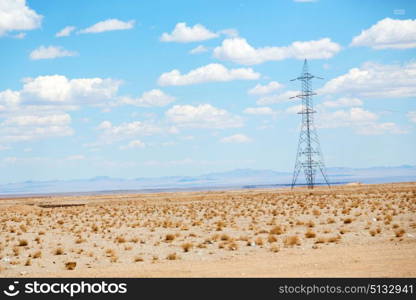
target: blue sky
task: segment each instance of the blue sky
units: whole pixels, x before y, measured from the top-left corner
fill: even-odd
[[[312,82],[318,94],[314,99],[317,111],[316,120],[326,166],[362,167],[416,164],[416,59],[416,1],[355,1],[327,0],[308,1],[278,0],[272,1],[82,1],[0,0],[0,12],[4,17],[0,24],[0,183],[33,180],[71,179],[104,176],[129,178],[153,176],[191,175],[242,168],[267,169],[293,171],[300,119],[296,101],[288,99],[298,91],[298,83],[289,81],[300,74],[304,58],[308,58],[311,72],[325,79]]]

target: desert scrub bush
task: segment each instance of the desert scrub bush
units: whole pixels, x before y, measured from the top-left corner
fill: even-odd
[[[295,236],[289,236],[284,239],[284,244],[285,246],[289,246],[291,247],[296,245],[300,245],[301,244],[300,240],[298,236],[294,235]]]
[[[76,262],[72,261],[68,262],[66,262],[65,265],[65,269],[68,270],[74,270],[77,264]]]
[[[277,242],[277,240],[276,236],[272,235],[269,235],[268,238],[268,242],[271,243]]]
[[[34,259],[41,258],[42,254],[42,252],[40,251],[36,251],[32,256]]]
[[[273,245],[270,247],[270,251],[274,253],[276,253],[280,251],[280,249],[277,245]]]
[[[126,241],[127,240],[123,237],[121,236],[117,236],[119,237],[116,237],[115,241],[118,243],[125,243]]]
[[[257,237],[255,240],[255,245],[259,246],[263,246],[264,243],[262,238],[261,237]]]
[[[25,263],[24,266],[31,266],[32,262],[30,258],[28,258]]]
[[[400,229],[395,231],[395,236],[398,237],[402,237],[404,235],[405,231],[404,229]]]
[[[227,234],[223,234],[222,236],[221,234],[220,240],[223,241],[227,241],[231,240],[230,236],[226,235]]]
[[[270,234],[275,235],[280,235],[284,233],[284,230],[282,226],[278,225],[276,226],[274,226],[269,232]]]
[[[165,241],[168,242],[170,242],[174,240],[175,239],[175,235],[173,234],[167,234],[165,237]]]
[[[134,262],[143,262],[144,260],[141,256],[137,256],[134,258]]]
[[[28,246],[28,241],[24,239],[20,240],[19,241],[18,246],[22,247],[23,246]]]
[[[348,224],[352,223],[353,219],[352,221],[352,218],[345,218],[343,221],[344,224]]]
[[[62,247],[58,247],[58,248],[54,250],[54,255],[63,255],[64,253],[64,251]]]
[[[233,251],[238,250],[238,246],[237,243],[233,242],[229,243],[227,247],[229,249],[227,250]]]
[[[169,260],[175,260],[179,259],[179,256],[174,252],[175,253],[170,253],[172,254],[167,255],[166,259]]]
[[[327,219],[327,224],[331,224],[335,223],[335,219],[330,217],[330,218]]]
[[[309,228],[306,232],[305,235],[306,238],[314,238],[316,237],[316,233]]]
[[[193,244],[191,243],[185,243],[181,245],[181,246],[183,250],[183,252],[188,252],[193,248]]]

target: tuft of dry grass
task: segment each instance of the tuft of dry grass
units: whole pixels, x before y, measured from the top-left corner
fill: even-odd
[[[404,229],[400,229],[395,231],[395,236],[398,237],[402,237],[404,235],[405,231]]]
[[[68,270],[74,270],[77,264],[75,261],[68,261],[70,262],[66,262],[65,265],[65,269]]]
[[[165,237],[165,241],[168,242],[170,242],[174,240],[175,239],[175,235],[173,234],[167,234]]]
[[[295,235],[291,236],[289,236],[284,239],[284,244],[285,246],[289,246],[291,247],[296,245],[300,245],[301,243],[299,237]]]
[[[20,247],[24,246],[28,246],[28,241],[24,239],[20,240],[19,241],[18,246],[22,246]]]
[[[54,255],[63,255],[64,253],[64,251],[62,247],[58,247],[56,250],[55,248]]]
[[[193,244],[191,243],[185,243],[181,245],[182,248],[184,252],[188,252],[193,248]]]
[[[280,249],[277,245],[273,245],[270,247],[270,251],[274,253],[276,253],[280,251]]]
[[[165,258],[168,260],[178,260],[179,258],[179,257],[175,252],[170,254]]]
[[[268,242],[271,243],[277,242],[277,240],[276,236],[270,234],[268,237]]]
[[[345,218],[343,221],[344,224],[348,224],[352,223],[353,219],[352,221],[352,218]]]
[[[315,238],[316,236],[316,234],[313,230],[309,229],[308,229],[305,234],[305,237],[308,238]]]
[[[143,262],[144,260],[141,256],[137,256],[134,258],[134,262]]]
[[[32,256],[34,259],[41,258],[42,254],[42,252],[40,251],[36,251]]]
[[[282,226],[278,225],[276,226],[274,226],[269,232],[270,234],[275,235],[280,235],[284,233],[284,230]]]

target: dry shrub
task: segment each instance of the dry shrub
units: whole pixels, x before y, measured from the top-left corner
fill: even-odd
[[[313,215],[316,216],[322,215],[321,214],[321,213],[318,209],[314,209],[313,211]]]
[[[41,258],[42,254],[41,251],[36,251],[38,252],[35,252],[32,256],[34,259]]]
[[[284,239],[284,244],[285,246],[289,246],[300,245],[301,244],[300,240],[298,236],[294,235],[295,236],[289,236]]]
[[[223,241],[228,241],[232,239],[228,236],[229,235],[224,234],[220,236],[222,237],[220,239]]]
[[[343,222],[344,224],[348,224],[352,223],[352,218],[345,218]]]
[[[185,244],[181,244],[183,245],[181,246],[184,252],[188,252],[193,248],[193,244],[191,243],[183,243]]]
[[[167,234],[165,237],[165,241],[170,242],[174,240],[175,239],[175,235],[173,234]]]
[[[270,234],[275,235],[280,235],[284,233],[284,230],[282,226],[278,225],[274,227],[269,231]]]
[[[62,247],[57,247],[59,248],[55,249],[54,254],[57,255],[63,255],[64,253],[64,251]]]
[[[24,265],[27,266],[31,266],[31,260],[32,259],[28,258],[25,263]]]
[[[134,258],[134,262],[143,262],[144,260],[141,256],[137,256]]]
[[[272,245],[270,249],[270,251],[276,253],[280,251],[280,248],[276,245]]]
[[[277,242],[277,238],[273,235],[269,235],[268,238],[268,242],[271,243]]]
[[[238,246],[237,243],[233,242],[232,242],[230,243],[229,243],[227,248],[229,249],[227,250],[233,251],[238,250]]]
[[[305,237],[308,238],[314,238],[316,237],[316,233],[310,229],[308,229],[305,234]]]
[[[19,246],[28,246],[28,241],[24,239],[20,240],[19,241],[18,247]]]
[[[168,260],[175,260],[179,259],[179,257],[175,252],[170,254],[166,257],[167,259]]]
[[[405,231],[404,229],[400,229],[396,231],[395,232],[395,236],[398,237],[402,237],[404,235]]]
[[[125,243],[126,241],[124,237],[120,236],[116,237],[116,242],[119,243]]]
[[[263,242],[264,243],[262,238],[261,237],[257,237],[255,241],[255,244],[259,246],[263,246]]]
[[[65,265],[66,270],[74,270],[77,264],[76,262],[72,261],[68,262],[66,262]]]

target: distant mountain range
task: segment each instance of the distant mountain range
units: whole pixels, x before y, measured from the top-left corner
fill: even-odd
[[[89,179],[46,181],[29,181],[18,183],[12,183],[0,185],[0,196],[21,195],[51,194],[66,193],[95,193],[130,192],[134,191],[141,192],[171,191],[180,190],[204,190],[238,188],[270,187],[277,186],[286,186],[290,184],[292,179],[292,173],[269,170],[237,169],[227,172],[211,173],[198,176],[174,176],[154,178],[145,178],[125,179],[102,176]],[[393,167],[351,168],[330,168],[327,170],[329,179],[332,184],[340,184],[352,182],[375,183],[416,181],[416,166],[404,165]],[[303,179],[300,175],[301,184]],[[318,176],[318,180],[322,179]]]

